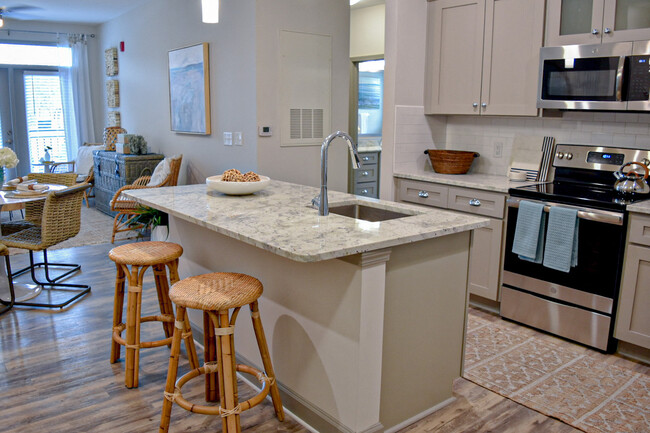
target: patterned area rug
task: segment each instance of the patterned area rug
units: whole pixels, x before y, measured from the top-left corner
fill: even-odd
[[[84,204],[81,209],[81,225],[79,234],[74,237],[49,248],[48,251],[65,248],[106,243],[110,243],[111,241],[113,218],[99,211],[95,207],[86,208]],[[116,234],[116,241],[135,238],[138,232],[131,231]],[[21,249],[10,248],[10,254],[22,254],[28,251]],[[9,220],[9,212],[2,212],[1,219],[2,222]],[[13,211],[13,218],[21,218],[20,211]]]
[[[613,355],[606,355],[579,345],[503,320],[496,316],[470,307],[468,322],[464,378],[536,411],[558,419],[574,427],[589,433],[650,433],[650,367]]]

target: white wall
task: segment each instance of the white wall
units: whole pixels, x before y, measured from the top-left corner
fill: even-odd
[[[332,59],[332,106],[331,131],[325,131],[326,134],[338,130],[348,131],[349,93],[349,2],[345,0],[257,0],[256,5],[257,113],[258,125],[272,126],[274,132],[272,137],[259,137],[257,150],[259,171],[273,178],[313,186],[320,186],[320,145],[293,147],[281,147],[281,113],[277,112],[280,105],[280,97],[278,89],[280,62],[278,46],[280,29],[324,35],[331,35],[333,55]],[[329,149],[328,188],[340,191],[347,191],[347,148],[338,138]]]
[[[103,66],[103,50],[112,47],[119,47],[119,41],[125,41],[125,51],[118,53],[120,94],[121,124],[128,132],[143,135],[149,144],[150,151],[163,153],[167,155],[182,153],[184,157],[180,182],[201,183],[209,175],[219,174],[229,168],[237,168],[243,171],[257,170],[255,24],[255,0],[221,1],[220,24],[205,24],[201,22],[200,1],[155,0],[147,3],[101,26],[100,37],[101,48],[96,61]],[[211,113],[212,134],[207,136],[175,133],[170,130],[168,70],[168,51],[203,42],[209,42]],[[241,131],[243,135],[243,146],[223,146],[223,131]],[[105,98],[102,107],[104,126],[107,121]],[[107,79],[102,72],[103,81]]]
[[[373,6],[353,9],[350,10],[350,58],[355,59],[383,56],[384,52],[385,26],[385,4]]]

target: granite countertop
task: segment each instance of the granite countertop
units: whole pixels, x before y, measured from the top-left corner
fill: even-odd
[[[131,190],[125,194],[141,203],[161,210],[179,218],[293,260],[301,262],[316,262],[404,244],[470,230],[486,226],[490,221],[486,218],[437,209],[366,198],[333,191],[329,191],[329,206],[364,202],[380,208],[400,211],[413,215],[408,217],[379,222],[369,222],[332,214],[326,217],[319,216],[318,211],[310,206],[311,200],[320,191],[316,188],[272,180],[267,188],[252,195],[240,196],[229,196],[207,189],[206,185],[191,185],[135,190]]]
[[[641,213],[646,214],[650,214],[650,196],[648,199],[638,203],[629,205],[627,206],[627,210],[631,212]]]
[[[533,184],[538,182],[518,182],[510,181],[508,177],[504,176],[481,174],[469,174],[459,175],[441,174],[431,171],[419,170],[421,171],[403,172],[395,172],[394,177],[399,178],[431,182],[455,186],[478,189],[481,190],[507,193],[509,188],[513,188]]]

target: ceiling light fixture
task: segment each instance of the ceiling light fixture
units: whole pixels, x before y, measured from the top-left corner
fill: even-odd
[[[350,6],[352,6],[360,2],[362,0],[350,0]]]
[[[219,0],[202,0],[202,19],[203,23],[219,23]]]

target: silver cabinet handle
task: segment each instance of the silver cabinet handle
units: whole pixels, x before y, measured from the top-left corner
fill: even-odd
[[[420,192],[419,190],[418,196],[422,198],[427,198],[429,197],[429,193],[425,191],[421,190]]]
[[[362,160],[365,161],[369,161],[370,159],[370,157],[366,156],[362,157]]]
[[[364,171],[363,173],[362,171],[362,176],[369,176],[370,173],[368,171]]]
[[[591,33],[594,35],[598,35],[600,33],[598,29],[592,29]]]
[[[368,195],[369,192],[368,189],[364,189],[361,191],[361,195]]]
[[[604,29],[604,33],[607,34],[611,33],[611,28],[607,27]]]
[[[486,104],[485,102],[481,104],[481,106],[484,110],[487,106],[487,102]]]
[[[475,102],[471,105],[475,108],[477,108],[479,104],[476,102]]]
[[[475,198],[469,200],[469,205],[472,206],[480,206],[481,204],[480,200]]]

